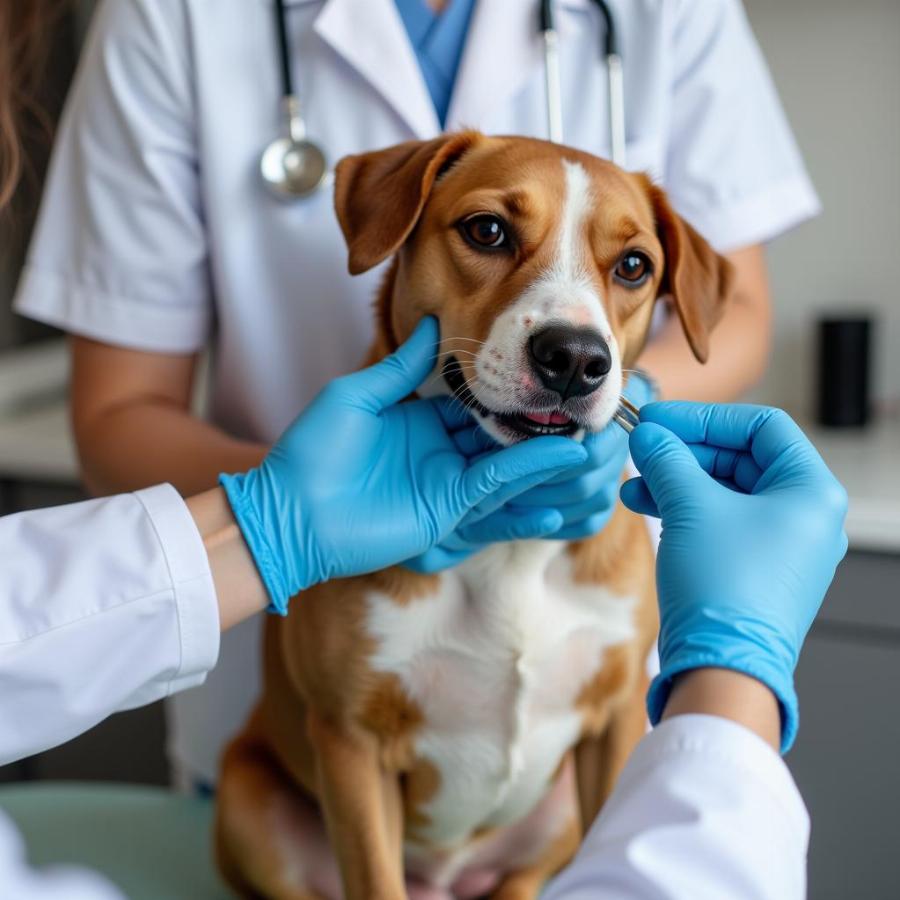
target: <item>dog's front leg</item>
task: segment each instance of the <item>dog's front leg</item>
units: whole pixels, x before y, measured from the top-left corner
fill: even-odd
[[[396,775],[384,771],[380,763],[376,737],[355,727],[335,724],[316,713],[310,713],[308,726],[310,739],[316,754],[320,801],[332,845],[340,867],[346,900],[405,900],[402,848],[403,819],[399,785]]]

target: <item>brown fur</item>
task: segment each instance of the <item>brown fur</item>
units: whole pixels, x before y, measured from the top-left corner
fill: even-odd
[[[337,169],[336,208],[349,247],[351,272],[361,272],[396,253],[376,301],[377,335],[368,361],[380,359],[409,334],[422,315],[437,314],[444,338],[485,338],[496,315],[518,296],[550,259],[549,235],[565,196],[560,156],[582,163],[597,194],[586,267],[597,282],[626,367],[632,365],[643,346],[656,296],[669,292],[697,357],[702,360],[728,290],[729,268],[669,206],[663,193],[645,179],[578,151],[528,139],[490,138],[468,132],[343,159]],[[366,595],[375,590],[401,604],[428,603],[439,579],[395,568],[374,575],[321,584],[295,600],[289,618],[267,621],[264,694],[249,724],[225,754],[217,815],[217,849],[222,872],[243,896],[305,899],[316,895],[295,872],[310,815],[322,811],[347,898],[404,898],[402,848],[429,821],[422,808],[441,786],[438,770],[415,753],[415,736],[425,717],[396,677],[374,672],[367,661],[375,648],[364,627]],[[644,729],[645,660],[657,629],[652,554],[643,520],[619,506],[605,529],[594,538],[569,545],[577,583],[605,585],[620,595],[637,597],[636,639],[607,651],[603,668],[584,686],[576,703],[583,719],[582,738],[572,753],[580,812],[531,859],[506,872],[492,896],[506,900],[531,900],[544,880],[568,861]],[[519,239],[514,255],[477,257],[454,232],[459,217],[484,209],[500,211],[515,225]],[[655,274],[642,289],[628,291],[610,275],[627,242],[634,242],[655,261]],[[475,833],[470,841],[489,839],[491,835]]]

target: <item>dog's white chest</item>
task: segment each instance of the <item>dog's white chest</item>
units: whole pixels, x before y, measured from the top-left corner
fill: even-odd
[[[497,545],[443,575],[440,593],[402,605],[378,593],[369,598],[368,630],[379,647],[370,661],[376,670],[396,674],[423,713],[425,722],[416,737],[416,751],[438,770],[441,786],[422,811],[430,823],[422,830],[429,840],[445,846],[464,841],[476,828],[506,825],[523,817],[541,797],[567,749],[576,741],[582,724],[574,703],[583,687],[603,665],[604,649],[632,638],[634,599],[615,595],[601,587],[576,585],[571,578],[570,561],[563,544],[550,541]]]

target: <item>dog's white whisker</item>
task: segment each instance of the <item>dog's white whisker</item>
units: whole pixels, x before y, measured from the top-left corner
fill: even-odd
[[[437,372],[433,373],[429,377],[420,387],[426,388],[433,386],[431,385],[438,382],[438,381],[443,379],[443,372]]]

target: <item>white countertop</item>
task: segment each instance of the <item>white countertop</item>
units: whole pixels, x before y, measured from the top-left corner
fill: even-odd
[[[70,430],[67,403],[62,397],[57,402],[40,406],[35,409],[6,416],[0,420],[0,479],[56,483],[68,485],[78,485],[80,480],[76,452]]]
[[[862,430],[840,430],[805,427],[810,437],[831,469],[847,490],[849,497],[849,507],[846,527],[851,550],[864,550],[900,553],[900,422],[891,422],[872,426]]]
[[[68,360],[64,340],[55,340],[3,352],[0,356],[0,479],[75,484],[79,481],[78,464],[69,426],[66,396],[68,381]]]

